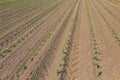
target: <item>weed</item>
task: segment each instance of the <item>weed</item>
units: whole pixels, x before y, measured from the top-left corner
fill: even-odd
[[[65,50],[63,48],[61,52],[62,52],[63,55],[65,52]]]
[[[33,61],[33,57],[34,55],[33,54],[35,53],[28,55],[28,59],[31,61]]]
[[[29,59],[31,61],[33,61],[33,56],[30,56]]]
[[[2,48],[3,53],[4,52],[6,52],[10,51],[9,48]]]
[[[1,52],[0,55],[1,57],[5,57],[4,56]]]
[[[19,68],[21,69],[25,69],[26,68],[25,64],[21,63],[20,65],[19,63]]]
[[[14,77],[19,77],[19,76],[15,71],[13,74]]]

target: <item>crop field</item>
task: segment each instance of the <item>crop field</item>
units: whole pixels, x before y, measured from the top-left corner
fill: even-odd
[[[120,80],[120,0],[0,0],[0,80]]]

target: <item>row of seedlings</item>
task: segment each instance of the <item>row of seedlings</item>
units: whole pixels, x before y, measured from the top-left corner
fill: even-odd
[[[95,34],[93,30],[93,26],[91,20],[91,15],[89,10],[88,1],[89,0],[86,0],[86,8],[89,21],[89,26],[90,34],[92,42],[93,50],[93,62],[96,67],[96,71],[98,78],[102,73],[101,66],[99,62],[100,61],[99,56],[99,51],[97,42],[95,38]]]

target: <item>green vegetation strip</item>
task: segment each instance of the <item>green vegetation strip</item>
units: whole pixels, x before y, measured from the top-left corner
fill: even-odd
[[[27,23],[31,23],[30,22],[40,16],[36,16],[32,19],[31,19],[22,25],[20,26],[14,26],[16,27],[8,26],[11,24],[6,24],[8,25],[2,28],[9,27],[10,29],[10,30],[6,30],[6,31],[1,33],[0,38],[3,38],[10,34],[11,32],[15,31],[23,26]],[[16,22],[23,19],[23,18],[27,18],[26,17],[31,15],[35,13],[34,12],[29,15],[24,15],[26,16],[22,17],[21,18],[16,20],[15,22]],[[42,9],[42,6],[40,9],[44,11],[41,11],[39,15],[45,11],[45,10]],[[53,4],[54,3],[50,3],[47,7]],[[13,21],[12,25],[14,23]],[[37,9],[37,11],[38,11],[38,10]],[[39,21],[38,20],[38,22],[39,22]],[[34,25],[33,24],[33,26],[34,26]],[[10,28],[10,27],[11,27],[12,28]]]
[[[25,69],[26,67],[26,62],[29,61],[27,60],[32,61],[34,57],[39,53],[37,52],[39,48],[43,46],[47,40],[53,33],[58,25],[61,21],[65,15],[65,11],[57,20],[54,24],[53,26],[52,24],[52,26],[49,30],[44,36],[45,37],[43,37],[38,41],[33,49],[29,54],[24,60],[22,63],[19,63],[18,68],[14,73],[16,73],[18,76],[18,72],[21,70]],[[14,75],[11,76],[14,77]],[[53,15],[53,14],[52,13],[52,15]],[[17,77],[17,76],[16,75],[16,77]]]
[[[74,29],[75,23],[77,19],[78,12],[80,4],[80,1],[82,0],[78,0],[78,1],[75,7],[73,12],[72,17],[68,25],[69,26],[70,26],[68,34],[67,34],[65,42],[64,47],[65,48],[61,49],[61,55],[62,53],[61,58],[62,62],[60,63],[59,64],[58,68],[56,69],[56,73],[57,75],[61,74],[62,74],[67,71],[65,71],[66,59],[69,55],[68,50],[69,52],[71,41],[72,33]],[[63,76],[61,75],[61,79]]]
[[[102,18],[108,26],[110,30],[111,31],[113,36],[119,43],[120,46],[120,38],[118,34],[111,24],[109,22],[105,16],[103,14],[97,7],[93,1],[93,3],[94,5],[97,11],[98,11]]]
[[[32,21],[41,15],[41,13],[42,13],[46,10],[42,11],[38,16],[35,16],[35,17],[24,24],[18,27],[12,28],[12,30],[8,31],[5,33],[0,35],[0,39],[5,37],[12,32],[13,32],[25,25],[27,23],[31,22]],[[54,5],[50,5],[53,4],[52,2],[49,6],[49,8],[53,7],[53,6],[57,4],[55,2]],[[34,25],[36,25],[35,23]],[[41,20],[41,19],[40,18],[40,20]],[[39,21],[38,20],[38,22],[39,22]]]
[[[39,19],[39,23],[38,23],[33,26],[31,26],[33,27],[29,29],[21,36],[17,36],[16,40],[8,45],[9,46],[8,50],[9,49],[14,46],[20,41],[23,39],[24,39],[25,36],[31,33],[31,31],[32,31],[38,27],[40,26],[38,25],[40,25],[44,22],[50,17],[57,11],[57,9],[55,10],[50,12],[48,16],[47,14],[44,19],[43,17],[40,21]],[[3,53],[6,51],[2,51],[0,54],[0,56],[3,56]]]
[[[30,7],[31,3],[32,5],[32,6],[37,3],[38,5],[38,3],[42,3],[43,1],[43,0],[39,1],[40,0],[19,0],[17,1],[10,2],[4,3],[0,3],[0,16],[5,15],[9,13],[17,11],[19,9],[23,9],[29,7]],[[45,3],[46,0],[44,0]]]
[[[98,1],[99,5],[100,3],[102,7],[112,16],[116,19],[118,18],[106,7],[98,0],[95,1]],[[119,21],[120,23],[120,20]]]
[[[40,25],[46,20],[51,16],[54,14],[53,13],[57,12],[55,11],[56,12],[52,11],[48,14],[51,15],[49,17],[46,16],[44,17],[48,17],[47,18],[43,19],[45,18],[39,20],[39,23],[36,24],[29,29],[27,29],[25,33],[21,36],[22,35],[17,35],[16,40],[13,42],[8,44],[8,47],[2,47],[5,48],[9,48],[9,49],[14,46],[15,46],[17,45],[14,45],[22,40],[24,40],[24,37],[30,33],[35,29],[38,27],[40,26],[38,25]],[[0,54],[0,56],[4,57],[3,53],[6,51],[1,51]],[[62,2],[62,4],[63,4],[63,3]],[[54,10],[55,10],[55,9],[54,8]]]
[[[32,9],[37,6],[35,5],[31,7],[33,8],[25,9],[23,13],[23,11],[19,12],[21,13],[15,14],[14,15],[1,19],[3,21],[0,21],[0,23],[8,20],[9,19],[11,19],[13,17],[20,17],[12,21],[12,23],[19,21],[21,19],[31,15],[32,14],[37,13],[39,10],[39,12],[45,8],[47,6],[44,4],[48,4],[49,3],[50,6],[51,3],[50,2],[43,2],[45,3],[40,3],[42,4],[38,3],[40,4],[39,7],[38,7],[33,10]],[[28,13],[30,10],[31,12],[29,15]],[[9,25],[11,24],[7,24],[7,26]],[[32,10],[33,11],[31,11],[31,10]],[[26,12],[27,12],[27,13],[26,14]]]
[[[0,4],[6,3],[10,2],[17,1],[19,0],[0,0]]]
[[[102,73],[101,66],[100,65],[98,61],[99,61],[99,57],[98,52],[99,54],[98,46],[97,42],[95,38],[95,34],[93,30],[93,26],[91,20],[91,15],[89,10],[88,1],[89,0],[86,0],[86,7],[87,13],[89,20],[89,28],[92,41],[93,51],[94,49],[93,55],[94,63],[96,67],[97,70],[96,70],[98,78]]]
[[[120,3],[120,0],[107,0],[110,2],[114,4],[115,5],[118,3]]]

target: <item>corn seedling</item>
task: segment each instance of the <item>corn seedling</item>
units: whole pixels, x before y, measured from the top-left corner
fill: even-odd
[[[65,49],[68,49],[69,47],[69,45],[65,45]]]
[[[66,72],[64,70],[60,69],[56,69],[56,74],[59,75],[61,73]]]
[[[99,77],[102,73],[102,72],[99,68],[97,71],[97,76]]]
[[[65,50],[63,48],[61,52],[63,55],[65,52]]]
[[[94,49],[97,49],[97,47],[98,46],[94,45]]]
[[[60,66],[65,66],[67,64],[63,63],[61,64],[58,65]]]
[[[62,49],[62,54],[67,55],[69,54],[67,52],[68,48],[64,49]]]
[[[99,57],[95,54],[93,58],[93,59],[98,60],[99,60]]]
[[[98,69],[99,68],[101,67],[99,63],[95,63],[95,65]]]
[[[61,66],[65,66],[66,65],[64,59],[61,63],[60,62],[58,66],[60,67]]]
[[[61,73],[61,69],[56,69],[57,76],[58,75]]]
[[[67,39],[66,42],[67,45],[71,44],[70,43],[70,39]]]
[[[95,40],[93,45],[96,46],[97,46],[97,44]]]
[[[62,55],[62,60],[66,59],[65,58],[65,54]]]

